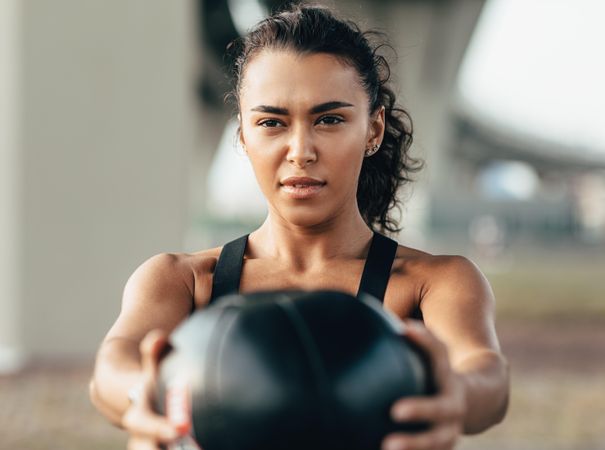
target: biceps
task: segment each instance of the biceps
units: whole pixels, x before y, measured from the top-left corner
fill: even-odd
[[[131,339],[138,342],[151,330],[157,328],[169,333],[189,314],[193,300],[189,288],[169,265],[170,261],[164,256],[151,259],[140,267],[130,278],[125,286],[120,314],[108,334],[106,339],[117,337]]]
[[[471,262],[464,260],[461,267],[456,268],[450,276],[432,290],[427,298],[423,300],[423,314],[426,326],[440,339],[446,344],[452,363],[460,361],[477,352],[489,351],[500,352],[494,321],[495,301],[490,285],[485,278]]]
[[[499,352],[500,348],[493,320],[486,314],[481,314],[474,310],[471,314],[465,314],[461,310],[459,314],[452,314],[445,320],[440,317],[436,317],[430,314],[425,319],[426,326],[441,340],[445,343],[452,363],[463,360],[472,354],[487,351],[492,351]]]

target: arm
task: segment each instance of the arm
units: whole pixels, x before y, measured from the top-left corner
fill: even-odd
[[[478,433],[499,422],[503,419],[507,409],[509,385],[507,362],[501,354],[494,323],[495,303],[494,295],[488,282],[476,266],[467,259],[459,257],[449,259],[437,272],[437,281],[430,286],[421,303],[426,328],[445,344],[452,369],[462,382],[465,393],[466,412],[464,420],[464,433]]]
[[[395,403],[392,410],[393,419],[398,421],[427,420],[435,424],[429,431],[415,435],[400,433],[391,434],[385,441],[385,448],[416,448],[420,449],[451,448],[460,433],[478,433],[501,421],[507,411],[509,383],[507,363],[500,351],[494,325],[494,297],[488,282],[472,262],[460,257],[440,258],[428,273],[429,281],[425,286],[420,305],[423,313],[425,327],[414,321],[407,321],[406,334],[430,353],[438,390],[434,397],[427,398],[403,399]]]
[[[144,384],[146,390],[150,391],[157,364],[157,359],[169,333],[190,313],[193,281],[186,279],[186,272],[175,255],[162,254],[151,258],[139,267],[130,278],[125,287],[120,315],[104,339],[98,351],[92,379],[90,383],[90,398],[95,407],[114,424],[128,429],[132,427],[132,417],[125,421],[125,414],[133,409],[127,393],[135,386]],[[170,435],[167,424],[160,422],[159,417],[148,417],[155,421],[155,426],[165,430]]]
[[[503,420],[506,414],[508,403],[509,380],[507,363],[501,354],[486,352],[470,356],[452,369],[459,374],[464,386],[466,411],[463,430],[467,434],[473,434],[481,432]]]

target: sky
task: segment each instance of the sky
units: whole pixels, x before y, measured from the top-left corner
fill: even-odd
[[[527,138],[550,144],[553,152],[564,151],[573,148],[582,153],[581,157],[605,161],[605,128],[604,124],[605,90],[605,0],[488,0],[485,6],[461,67],[458,86],[459,103],[476,122]]]

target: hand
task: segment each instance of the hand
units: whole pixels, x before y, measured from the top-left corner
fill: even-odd
[[[459,436],[462,432],[466,409],[464,386],[462,379],[450,367],[446,346],[418,321],[405,320],[405,335],[425,350],[430,357],[433,373],[437,389],[436,394],[430,397],[406,397],[395,402],[391,410],[392,419],[396,422],[430,422],[430,428],[426,431],[411,433],[398,432],[387,435],[382,443],[382,450],[449,450],[453,448]]]
[[[122,427],[130,433],[127,450],[160,450],[160,445],[172,442],[180,436],[177,430],[166,417],[158,415],[153,408],[153,399],[158,372],[158,363],[161,352],[167,344],[167,336],[162,330],[151,330],[141,342],[140,347],[142,370],[142,376],[140,389],[122,418]]]

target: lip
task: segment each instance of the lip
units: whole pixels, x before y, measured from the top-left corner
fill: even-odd
[[[316,178],[310,177],[289,177],[280,181],[281,185],[286,186],[297,186],[295,185],[309,186],[324,185],[325,183],[324,181]]]
[[[326,182],[322,180],[310,177],[288,177],[280,182],[280,189],[284,192],[291,198],[296,199],[308,199],[318,195],[326,184]]]

